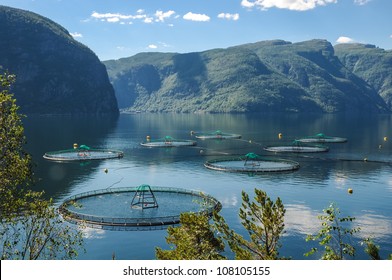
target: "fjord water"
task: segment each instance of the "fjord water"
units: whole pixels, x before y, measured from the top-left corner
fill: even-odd
[[[332,203],[336,204],[343,216],[356,217],[353,225],[361,227],[361,231],[351,240],[357,249],[356,259],[368,259],[359,243],[363,238],[371,237],[380,248],[382,258],[392,251],[392,115],[310,115],[292,114],[258,115],[227,114],[122,114],[118,117],[28,116],[24,121],[27,143],[26,149],[33,157],[37,190],[44,189],[47,196],[53,197],[58,205],[69,196],[83,192],[111,187],[126,187],[143,185],[174,187],[202,191],[217,198],[223,205],[221,213],[232,228],[247,237],[238,217],[242,190],[253,196],[255,187],[264,190],[273,200],[280,196],[286,209],[285,222],[285,233],[281,241],[280,255],[297,259],[308,259],[302,255],[317,244],[305,241],[306,234],[314,234],[321,228],[317,216]],[[169,248],[165,240],[167,230],[145,231],[109,231],[85,228],[85,253],[80,252],[79,259],[111,259],[114,254],[117,259],[155,259],[155,247]],[[203,165],[206,160],[236,155],[243,155],[249,152],[293,160],[300,163],[300,170],[280,173],[246,174],[222,172],[206,169]],[[300,137],[314,135],[318,133],[348,138],[348,143],[329,144],[330,152],[313,154],[274,154],[263,151],[263,146],[287,144]],[[41,157],[45,152],[72,148],[73,143],[84,144],[94,148],[116,149],[124,152],[124,158],[89,162],[58,163],[45,160]],[[147,148],[140,145],[148,135],[151,139],[169,136],[176,138],[197,140],[196,146],[176,148]],[[189,132],[211,132],[216,130],[243,135],[241,139],[223,140],[198,140]],[[352,194],[347,193],[349,188],[353,190]]]

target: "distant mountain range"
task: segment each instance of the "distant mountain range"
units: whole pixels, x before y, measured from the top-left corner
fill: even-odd
[[[124,111],[202,113],[292,112],[345,113],[363,112],[378,113],[392,113],[392,52],[371,45],[357,44],[343,44],[334,46],[326,40],[313,40],[295,43],[280,40],[264,41],[227,48],[190,53],[141,53],[131,57],[100,62],[97,56],[87,47],[73,39],[67,30],[49,19],[27,11],[0,6],[0,72],[7,70],[17,75],[17,81],[12,89],[18,104],[25,113],[53,114],[118,113],[118,108]]]
[[[180,54],[176,53],[141,53],[131,57],[114,60],[104,61],[111,81],[115,90],[119,107],[126,111],[169,112],[210,112],[214,113],[233,112],[323,112],[329,113],[346,112],[360,112],[383,113],[391,111],[392,94],[392,53],[369,45],[338,45],[334,48],[330,42],[323,40],[313,40],[297,43],[292,43],[280,40],[274,40],[248,44],[222,49],[215,49],[202,52]]]
[[[50,20],[34,13],[18,9],[0,6],[0,72],[8,70],[11,74],[16,74],[17,78],[12,90],[23,113],[58,114],[85,114],[118,113],[118,107],[113,88],[109,80],[105,67],[90,49],[73,39],[67,30]]]

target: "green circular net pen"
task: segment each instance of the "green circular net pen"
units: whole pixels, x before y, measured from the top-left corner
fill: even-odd
[[[93,149],[88,146],[84,145],[77,146],[75,143],[73,149],[61,150],[57,151],[47,152],[42,157],[48,160],[63,162],[68,161],[77,161],[98,160],[104,159],[123,158],[123,152],[121,151],[105,149]]]
[[[275,159],[262,157],[254,153],[249,153],[245,155],[237,157],[228,157],[211,160],[207,161],[204,165],[206,168],[219,171],[238,172],[268,172],[291,171],[296,170],[300,167],[299,163],[294,161],[283,159]]]

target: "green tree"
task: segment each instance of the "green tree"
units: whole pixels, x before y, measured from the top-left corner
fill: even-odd
[[[350,216],[344,217],[340,216],[340,211],[335,204],[332,204],[322,211],[326,214],[318,216],[321,221],[322,227],[316,236],[310,235],[306,238],[306,241],[319,241],[319,244],[324,247],[324,252],[321,258],[325,260],[343,260],[346,256],[351,257],[355,256],[355,247],[351,243],[350,239],[356,232],[361,231],[359,227],[352,228],[343,226],[343,223],[352,222],[356,219]],[[305,253],[305,256],[309,256],[317,252],[318,248],[313,247],[309,252]]]
[[[81,232],[77,229],[66,226],[58,215],[51,199],[44,199],[44,193],[30,190],[29,188],[33,182],[33,176],[31,158],[24,150],[25,139],[22,121],[22,117],[18,112],[18,107],[14,98],[9,92],[12,84],[15,80],[15,76],[5,73],[0,75],[0,203],[0,259],[68,259],[76,257],[78,250],[82,247],[83,241]]]
[[[168,236],[166,239],[167,243],[171,244],[171,250],[164,250],[160,248],[156,248],[156,258],[162,260],[218,260],[225,259],[225,257],[221,255],[225,247],[222,239],[215,236],[213,229],[209,222],[209,216],[205,213],[182,213],[180,216],[180,227],[168,227]]]
[[[372,239],[368,238],[366,238],[363,242],[364,245],[366,245],[365,250],[365,252],[369,255],[372,260],[380,260],[382,259],[379,253],[380,247],[376,245]],[[389,254],[388,259],[388,260],[392,260],[392,254]]]
[[[18,108],[15,100],[9,92],[11,85],[15,80],[15,76],[5,73],[0,75],[0,159],[0,193],[2,198],[1,202],[2,202],[0,210],[3,216],[14,212],[15,210],[8,208],[13,206],[13,203],[9,204],[9,199],[12,199],[14,189],[20,186],[26,186],[30,184],[32,176],[31,171],[31,158],[22,148],[25,143],[24,131],[22,123],[21,116],[17,112]]]
[[[248,194],[242,191],[242,206],[239,215],[242,221],[242,224],[249,234],[250,240],[246,240],[244,237],[230,229],[224,219],[216,213],[214,216],[215,224],[218,231],[222,233],[224,238],[228,242],[229,246],[234,253],[236,259],[246,259],[269,260],[280,259],[278,250],[281,246],[279,240],[284,231],[284,219],[285,209],[280,197],[274,203],[263,190],[255,189],[255,201],[251,201]]]

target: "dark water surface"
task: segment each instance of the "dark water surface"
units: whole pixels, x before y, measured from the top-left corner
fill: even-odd
[[[271,198],[281,197],[286,209],[285,231],[279,255],[298,259],[307,259],[302,255],[316,244],[305,242],[306,235],[318,232],[320,222],[317,218],[330,203],[336,203],[344,216],[356,217],[355,224],[362,229],[352,241],[357,248],[356,259],[368,259],[359,243],[361,238],[372,237],[381,248],[380,252],[383,257],[392,252],[392,134],[392,115],[367,116],[321,115],[208,115],[186,114],[145,114],[125,115],[118,118],[38,116],[29,116],[24,121],[28,143],[26,148],[33,156],[37,181],[36,189],[42,189],[58,203],[70,196],[83,192],[111,187],[127,187],[145,184],[202,191],[218,199],[223,205],[221,213],[232,228],[245,235],[238,216],[238,211],[241,205],[241,190],[247,191],[252,197],[255,187],[264,190]],[[327,135],[349,138],[347,143],[329,144],[330,152],[313,154],[280,154],[279,157],[300,162],[300,170],[281,173],[247,174],[222,172],[206,169],[203,165],[206,160],[233,155],[244,155],[251,152],[261,155],[277,156],[262,150],[264,146],[289,144],[296,138],[317,134],[321,132]],[[167,230],[118,232],[86,228],[85,232],[87,253],[80,253],[80,259],[110,259],[114,253],[117,259],[155,259],[155,247],[169,248],[165,241]],[[41,156],[46,152],[72,148],[73,143],[84,144],[94,148],[123,150],[124,158],[80,163],[58,163],[45,160]],[[149,135],[152,139],[167,136],[198,141],[196,146],[176,148],[147,148],[140,145]],[[212,140],[198,140],[189,132],[211,132],[219,129],[223,132],[242,134],[242,139]],[[349,188],[353,189],[353,194],[347,193]],[[280,132],[283,139],[277,138]]]

